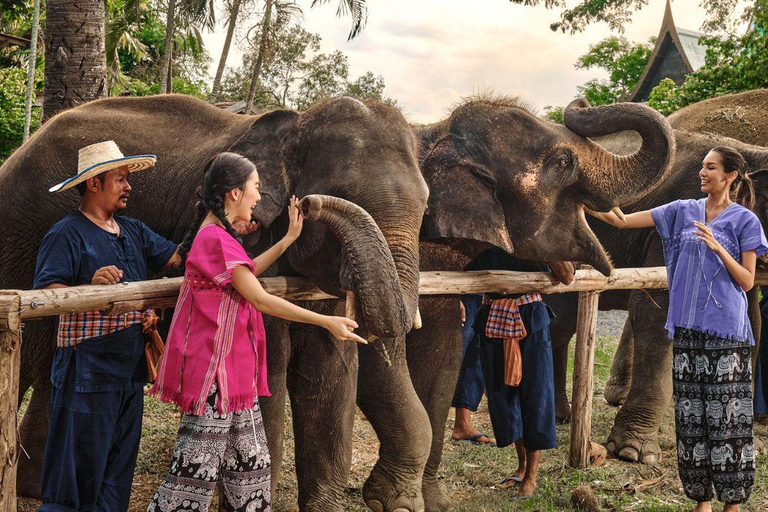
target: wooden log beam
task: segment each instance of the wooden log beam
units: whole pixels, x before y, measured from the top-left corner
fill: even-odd
[[[577,333],[573,375],[572,408],[570,435],[569,466],[579,469],[586,469],[589,463],[593,386],[593,371],[595,348],[599,293],[593,290],[579,293],[577,324]]]
[[[20,352],[21,335],[20,330],[20,322],[18,314],[19,297],[12,292],[0,296],[0,510],[9,511],[17,509],[16,490],[16,478],[19,450],[17,420],[17,405],[19,386]]]
[[[560,284],[550,273],[536,272],[484,271],[476,272],[449,272],[437,271],[420,273],[419,295],[462,295],[470,293],[525,293],[538,291],[546,294],[572,292],[616,290],[621,289],[663,289],[667,287],[666,270],[662,267],[647,268],[616,269],[610,277],[606,277],[594,270],[577,270],[573,284],[567,285]],[[181,282],[181,278],[174,278],[107,286],[83,286],[63,289],[16,291],[20,299],[19,320],[51,316],[77,311],[94,310],[117,313],[149,307],[173,307]],[[335,297],[320,290],[307,279],[295,277],[260,278],[266,291],[292,301],[334,299]],[[757,272],[756,285],[768,284],[768,272]],[[0,327],[3,321],[3,311],[0,309]]]

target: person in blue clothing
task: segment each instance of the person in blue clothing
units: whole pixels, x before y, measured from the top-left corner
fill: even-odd
[[[716,147],[705,156],[698,174],[705,198],[675,201],[650,210],[633,213],[621,219],[613,213],[589,213],[619,228],[656,227],[662,240],[669,285],[669,306],[666,327],[673,342],[673,381],[679,473],[686,495],[697,503],[695,512],[710,511],[713,494],[725,503],[724,512],[738,511],[751,494],[754,482],[755,454],[753,439],[753,420],[751,350],[754,340],[749,320],[746,294],[754,285],[757,256],[768,253],[768,243],[758,218],[751,210],[755,197],[753,184],[746,170],[746,161],[738,150],[728,147]]]
[[[127,511],[141,433],[143,406],[143,389],[147,375],[142,328],[143,311],[114,314],[90,311],[60,315],[56,348],[51,369],[52,393],[50,424],[43,463],[40,511],[93,511],[118,512]],[[140,221],[115,214],[126,207],[131,191],[129,173],[152,167],[157,159],[154,155],[124,157],[113,140],[84,147],[78,153],[78,174],[49,189],[54,193],[76,188],[81,196],[79,208],[55,224],[43,238],[37,259],[34,287],[38,289],[64,288],[85,285],[105,285],[146,280],[150,270],[157,271],[180,263],[176,245],[159,236]]]
[[[518,455],[518,468],[501,482],[504,487],[513,484],[520,485],[515,498],[523,499],[531,497],[535,493],[541,451],[556,448],[553,362],[549,326],[552,313],[539,294],[509,295],[484,294],[473,324],[474,337],[470,345],[480,359],[491,422],[498,447],[502,448],[514,444]],[[519,341],[522,359],[522,378],[517,386],[510,386],[505,383],[505,354],[502,340],[488,337],[486,329],[493,302],[499,299],[515,299],[517,321],[523,323],[525,336]],[[518,259],[497,248],[492,248],[482,253],[473,263],[472,270],[502,270],[536,272],[552,270],[547,264]]]

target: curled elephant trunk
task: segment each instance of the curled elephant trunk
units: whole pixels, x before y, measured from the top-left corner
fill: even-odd
[[[642,139],[642,145],[634,154],[623,156],[612,153],[591,140],[587,140],[587,150],[579,152],[580,175],[578,185],[585,192],[586,204],[594,210],[607,211],[614,207],[631,201],[653,190],[661,181],[671,166],[675,150],[675,141],[673,131],[664,117],[654,109],[635,103],[622,103],[610,105],[591,107],[586,99],[581,98],[569,103],[564,112],[564,123],[567,128],[583,137],[597,137],[627,130],[637,131]]]
[[[308,220],[322,222],[340,241],[343,252],[341,274],[341,287],[356,292],[358,309],[362,314],[367,329],[372,333],[379,336],[403,336],[411,326],[412,319],[408,318],[404,305],[397,269],[384,236],[371,216],[359,206],[343,199],[325,195],[308,195],[301,200],[300,205],[303,214]]]

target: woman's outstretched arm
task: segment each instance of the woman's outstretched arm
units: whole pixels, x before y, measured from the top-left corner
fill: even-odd
[[[623,220],[618,217],[614,212],[595,212],[585,207],[585,212],[619,229],[652,227],[656,224],[650,210],[645,210],[625,215]]]
[[[359,326],[355,321],[348,318],[322,315],[295,305],[279,297],[267,293],[258,280],[248,267],[238,266],[232,270],[232,285],[240,294],[262,313],[293,321],[316,325],[325,328],[338,339],[367,344],[366,340],[351,331]]]

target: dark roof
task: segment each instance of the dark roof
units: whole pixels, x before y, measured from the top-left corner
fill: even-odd
[[[0,48],[11,46],[17,46],[24,47],[29,46],[31,40],[21,37],[15,36],[8,34],[0,33]]]
[[[676,27],[673,20],[670,2],[667,0],[664,18],[656,44],[648,63],[642,75],[634,89],[622,99],[622,101],[639,102],[647,101],[649,93],[663,78],[670,78],[678,85],[682,84],[686,75],[695,71],[704,65],[706,52],[706,48],[700,45],[700,40],[705,34]]]

